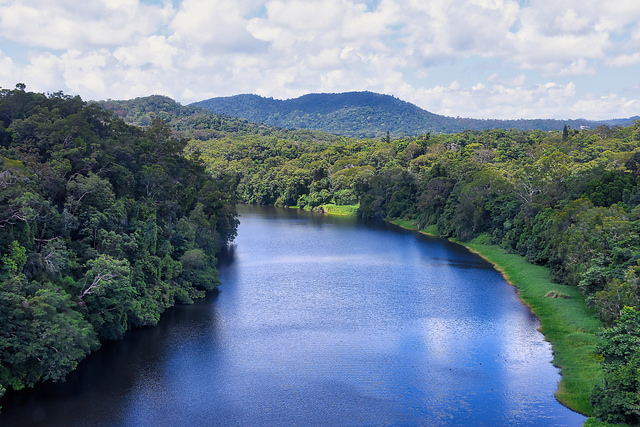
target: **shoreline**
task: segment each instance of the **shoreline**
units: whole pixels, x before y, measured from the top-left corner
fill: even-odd
[[[601,378],[602,374],[600,363],[593,354],[599,339],[595,334],[602,327],[601,323],[587,306],[578,288],[551,282],[548,268],[530,264],[519,255],[505,253],[503,249],[495,245],[477,244],[449,239],[447,240],[460,245],[489,262],[511,286],[516,288],[520,299],[540,321],[540,331],[552,347],[553,365],[560,369],[561,378],[554,396],[560,403],[572,410],[588,417],[592,414],[590,399],[591,391]],[[439,236],[419,229],[402,221],[388,221],[404,229],[435,237]]]
[[[559,403],[576,412],[587,417],[593,416],[590,398],[592,389],[603,380],[601,364],[594,353],[600,339],[596,334],[603,327],[593,310],[587,307],[583,296],[577,287],[554,283],[551,281],[549,268],[528,263],[521,255],[507,253],[499,246],[460,241],[448,238],[450,242],[460,245],[490,263],[501,275],[508,284],[516,288],[519,298],[539,320],[540,324],[539,330],[551,345],[553,358],[552,363],[560,372],[560,381],[554,394]],[[389,223],[404,229],[433,237],[442,237],[434,233],[419,229],[408,221],[398,220],[384,220]],[[593,418],[586,418],[590,425],[605,425]],[[332,215],[337,214],[323,209],[322,213]]]

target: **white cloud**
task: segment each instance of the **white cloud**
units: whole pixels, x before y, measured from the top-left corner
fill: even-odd
[[[164,24],[167,16],[166,10],[155,6],[140,4],[137,0],[112,2],[108,0],[79,2],[70,0],[24,0],[19,2],[15,1],[6,1],[0,4],[0,37],[30,46],[60,50],[115,46],[126,44],[143,35],[151,34]]]
[[[65,80],[74,92],[98,94],[106,91],[106,84],[108,80],[105,75],[106,67],[109,62],[109,53],[105,50],[94,51],[85,56],[81,51],[73,50],[62,55],[62,60],[64,68],[64,74]]]
[[[480,82],[469,87],[463,87],[454,80],[448,87],[440,86],[416,90],[409,88],[398,95],[402,98],[442,115],[491,119],[489,118],[515,119],[554,118],[558,119],[581,118],[596,120],[618,117],[629,117],[637,114],[640,110],[640,100],[617,95],[598,96],[591,94],[576,99],[576,85],[571,82],[564,84],[550,82],[543,84],[530,84],[519,77],[510,81],[498,81],[488,86]]]
[[[3,71],[0,84],[7,88],[24,81],[29,89],[41,91],[71,90],[86,99],[127,98],[161,92],[185,103],[217,96],[253,93],[285,99],[311,92],[333,92],[364,90],[393,94],[436,113],[459,116],[513,118],[587,116],[598,117],[636,115],[638,92],[622,92],[637,82],[635,70],[640,60],[640,8],[628,0],[567,0],[561,3],[556,0],[383,0],[368,2],[361,0],[205,0],[160,1],[150,5],[139,0],[98,0],[80,3],[74,0],[0,0],[0,65]],[[619,81],[608,82],[606,91],[599,79],[604,70],[616,70]]]
[[[137,45],[118,47],[114,52],[114,56],[122,65],[130,67],[141,67],[154,66],[164,70],[171,70],[174,66],[174,57],[179,54],[179,49],[169,43],[166,37],[156,35],[140,40]]]
[[[623,54],[612,59],[609,65],[616,67],[626,67],[636,65],[640,63],[640,52],[635,52],[631,54]]]
[[[242,2],[233,2],[222,0],[183,0],[177,13],[174,17],[169,27],[174,33],[174,38],[182,42],[188,47],[209,47],[215,49],[232,49],[236,51],[255,50],[258,41],[253,37],[247,29],[247,20],[242,15]]]
[[[469,2],[460,0],[449,1],[441,0],[425,2],[417,0],[410,0],[410,7],[405,8],[403,21],[407,24],[402,31],[407,48],[417,56],[419,61],[427,66],[436,65],[441,62],[471,55],[490,56],[503,55],[510,39],[510,28],[516,23],[518,7],[516,2],[507,0]]]

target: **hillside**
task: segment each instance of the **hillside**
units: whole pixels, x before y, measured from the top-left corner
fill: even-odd
[[[130,328],[156,325],[165,309],[177,303],[190,303],[218,285],[216,255],[236,236],[236,189],[227,177],[213,178],[198,159],[184,157],[186,141],[173,138],[169,126],[156,118],[144,129],[127,125],[110,111],[62,93],[47,95],[27,92],[19,85],[16,90],[0,90],[0,325],[0,397],[9,389],[18,390],[49,380],[62,381],[87,354],[99,347],[100,341],[120,339]]]
[[[158,95],[147,96],[128,100],[110,100],[96,102],[104,108],[112,111],[129,124],[144,127],[149,126],[155,118],[166,121],[179,136],[205,140],[216,137],[221,133],[231,132],[236,133],[252,133],[257,131],[259,125],[251,123],[244,119],[226,116],[222,114],[215,114],[197,107],[183,106],[169,97]]]
[[[334,94],[308,94],[295,99],[281,100],[253,95],[241,95],[213,98],[189,105],[195,107],[203,107],[215,113],[240,117],[252,122],[263,123],[284,128],[320,130],[336,134],[357,137],[384,137],[388,130],[393,137],[422,135],[427,132],[438,133],[453,133],[468,130],[482,130],[499,128],[525,130],[562,130],[565,124],[574,129],[585,127],[595,127],[606,122],[596,122],[584,120],[489,120],[447,117],[429,112],[392,96],[366,92],[350,92]],[[631,120],[622,120],[611,124],[629,125]]]
[[[166,121],[177,137],[195,139],[204,141],[209,139],[257,137],[276,137],[296,141],[332,142],[340,138],[335,135],[317,131],[310,131],[302,129],[291,130],[250,122],[246,119],[223,114],[214,113],[206,109],[193,106],[184,106],[169,97],[157,95],[126,100],[111,100],[95,102],[100,106],[113,112],[128,124],[144,127],[149,126],[155,118]]]

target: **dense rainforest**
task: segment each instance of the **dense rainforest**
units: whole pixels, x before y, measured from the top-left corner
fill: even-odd
[[[128,327],[154,324],[163,308],[175,302],[186,302],[217,282],[212,264],[217,250],[235,233],[235,201],[326,210],[333,205],[350,206],[360,217],[402,221],[441,236],[495,245],[549,268],[555,281],[577,287],[606,327],[596,356],[603,361],[604,381],[592,394],[593,414],[611,422],[640,423],[640,288],[640,120],[627,127],[602,125],[581,131],[567,126],[557,131],[502,129],[465,131],[454,134],[423,133],[417,136],[355,139],[306,130],[288,130],[182,106],[165,97],[140,98],[130,101],[106,101],[99,104],[142,128],[129,126],[101,107],[59,94],[46,96],[17,91],[3,91],[0,106],[0,157],[2,285],[0,296],[0,320],[14,328],[0,331],[1,360],[0,384],[16,388],[44,379],[59,379],[102,339],[118,338]],[[60,350],[71,349],[64,358]]]
[[[184,156],[187,140],[175,138],[167,124],[157,119],[150,121],[145,129],[127,124],[112,112],[61,93],[47,95],[27,92],[21,83],[13,90],[2,89],[0,96],[0,397],[9,388],[20,389],[45,380],[61,380],[89,353],[99,347],[101,341],[118,339],[130,328],[156,324],[165,309],[177,303],[189,303],[217,285],[216,255],[235,235],[237,226],[235,181],[220,174],[213,179],[197,156]]]
[[[231,177],[243,202],[321,209],[327,204],[357,205],[359,217],[404,221],[436,234],[461,240],[496,244],[510,252],[520,254],[531,263],[549,267],[554,281],[578,287],[595,313],[609,329],[603,336],[608,338],[600,351],[604,358],[605,386],[593,395],[594,414],[612,422],[639,423],[640,377],[626,362],[632,359],[634,368],[640,359],[640,328],[626,328],[633,332],[621,348],[618,319],[622,312],[627,313],[622,324],[639,323],[640,289],[640,120],[625,128],[604,125],[588,130],[539,131],[499,130],[474,131],[393,139],[342,140],[331,143],[307,143],[265,136],[238,139],[231,136],[208,141],[191,141],[186,150],[201,155],[213,177]]]

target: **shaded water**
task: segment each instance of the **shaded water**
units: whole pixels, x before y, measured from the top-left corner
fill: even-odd
[[[123,342],[111,343],[87,359],[64,385],[46,385],[30,392],[7,394],[0,424],[145,426],[160,425],[581,425],[585,418],[558,404],[553,395],[560,377],[551,363],[551,348],[537,329],[538,321],[518,299],[516,293],[489,264],[459,246],[385,225],[361,224],[350,218],[326,217],[273,208],[248,208],[241,210],[241,225],[236,243],[220,267],[221,291],[191,306],[179,306],[166,312],[158,328],[132,331]]]

